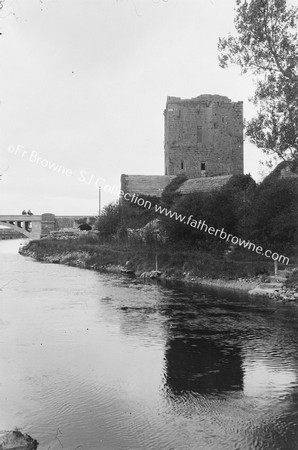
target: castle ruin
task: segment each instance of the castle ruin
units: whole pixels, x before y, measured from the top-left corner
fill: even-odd
[[[183,173],[189,178],[211,177],[215,176],[241,174],[243,173],[243,102],[233,102],[227,97],[216,95],[202,95],[195,98],[186,100],[176,97],[168,97],[165,112],[165,175],[175,175]]]
[[[166,108],[164,112],[165,128],[164,141],[165,163],[165,175],[121,175],[121,188],[123,192],[135,193],[141,195],[160,197],[163,190],[176,175],[183,174],[188,178],[178,189],[183,194],[202,191],[207,192],[221,187],[234,175],[243,173],[243,102],[232,102],[228,97],[217,95],[201,95],[192,99],[182,99],[178,97],[167,97]]]

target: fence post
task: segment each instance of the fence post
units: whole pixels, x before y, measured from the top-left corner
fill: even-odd
[[[278,275],[278,263],[276,259],[274,262],[274,269],[275,277],[279,276]]]

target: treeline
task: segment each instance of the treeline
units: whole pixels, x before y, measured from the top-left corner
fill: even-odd
[[[195,220],[204,220],[207,225],[220,229],[224,228],[226,232],[285,255],[297,255],[298,245],[298,177],[293,176],[285,177],[280,177],[280,170],[285,166],[281,163],[263,182],[257,185],[250,175],[236,175],[230,178],[227,184],[219,190],[208,193],[194,193],[182,196],[177,193],[177,189],[186,179],[182,176],[177,176],[165,189],[160,199],[149,197],[143,198],[151,202],[153,208],[149,210],[129,202],[122,205],[118,203],[110,204],[104,208],[102,214],[97,222],[97,226],[103,239],[125,239],[127,235],[127,229],[138,229],[157,218],[160,219],[160,226],[163,231],[163,235],[167,237],[165,245],[186,248],[197,248],[217,252],[228,247],[229,243],[198,229],[182,223],[175,219],[158,214],[154,210],[154,205],[159,204],[186,217],[192,215]],[[291,169],[295,172],[297,164]]]

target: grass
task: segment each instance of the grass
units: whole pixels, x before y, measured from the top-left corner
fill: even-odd
[[[287,281],[286,283],[286,287],[292,289],[298,288],[298,270],[295,270]]]
[[[237,255],[237,260],[224,259],[221,255],[195,249],[188,249],[176,247],[147,246],[135,243],[130,244],[126,241],[112,241],[108,243],[101,243],[97,240],[87,238],[64,240],[43,239],[31,242],[24,250],[28,254],[33,254],[37,260],[42,261],[51,256],[63,257],[64,262],[70,265],[80,265],[80,253],[84,262],[84,268],[96,267],[99,271],[110,265],[117,266],[123,266],[129,260],[129,268],[139,273],[144,271],[155,270],[157,256],[158,269],[168,276],[179,277],[186,273],[198,277],[230,279],[249,278],[269,274],[273,269],[273,262],[269,260],[247,260],[247,253],[241,260],[241,255]]]

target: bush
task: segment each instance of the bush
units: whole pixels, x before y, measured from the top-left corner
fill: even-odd
[[[253,224],[252,235],[253,238],[279,252],[287,252],[293,255],[298,243],[298,206],[297,202],[298,196],[298,179],[294,178],[277,179],[271,178],[269,181],[265,180],[258,188],[251,211]]]
[[[154,209],[154,205],[159,203],[160,199],[156,197],[152,196],[148,196],[142,195],[142,199],[146,202],[150,202],[152,210],[143,206],[139,206],[131,202],[124,200],[120,207],[121,209],[121,226],[128,228],[136,229],[144,227],[147,223],[152,221],[155,217]]]
[[[234,175],[225,186],[218,190],[209,193],[201,192],[190,194],[176,198],[171,207],[172,211],[176,211],[187,219],[191,214],[194,220],[204,222],[209,226],[220,229],[223,228],[229,233],[243,237],[247,235],[246,230],[249,223],[249,210],[252,203],[256,185],[250,175]],[[200,248],[213,249],[225,248],[228,244],[209,234],[202,230],[197,229],[195,221],[190,220],[188,225],[171,218],[163,217],[163,222],[169,236],[174,240],[183,240],[195,244]]]
[[[175,177],[165,188],[162,193],[161,198],[161,202],[164,206],[169,207],[171,207],[174,203],[180,196],[182,195],[176,192],[179,187],[187,180],[187,178],[184,174],[180,174]]]
[[[102,212],[97,221],[95,227],[99,231],[101,236],[105,237],[115,235],[120,223],[120,209],[119,202],[115,203],[111,203],[107,205],[103,208]]]

